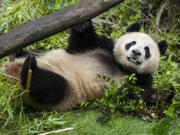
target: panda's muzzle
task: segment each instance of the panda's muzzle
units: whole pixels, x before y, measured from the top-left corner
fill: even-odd
[[[128,61],[129,61],[134,64],[139,65],[142,63],[136,59],[138,58],[132,57],[127,57]]]

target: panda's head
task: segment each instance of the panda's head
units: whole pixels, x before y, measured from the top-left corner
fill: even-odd
[[[126,34],[119,38],[115,40],[114,53],[115,58],[118,63],[125,69],[132,72],[141,73],[152,73],[156,71],[158,67],[160,59],[160,55],[163,55],[165,52],[167,48],[167,42],[165,41],[161,41],[161,42],[157,44],[149,35],[144,33],[138,32],[140,28],[140,25],[137,23],[135,23],[128,27],[127,32]]]

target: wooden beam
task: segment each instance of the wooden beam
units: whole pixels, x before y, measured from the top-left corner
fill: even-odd
[[[10,32],[4,34],[0,36],[0,58],[1,58],[10,54],[33,43],[34,43],[50,36],[57,33],[62,31],[76,24],[92,18],[106,11],[116,5],[122,2],[124,0],[81,0],[81,1],[75,4],[59,10],[58,11],[31,22],[28,23]]]

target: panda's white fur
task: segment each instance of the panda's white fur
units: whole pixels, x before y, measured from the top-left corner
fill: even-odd
[[[158,67],[160,58],[160,52],[157,43],[147,34],[139,32],[130,32],[117,39],[116,42],[114,49],[114,55],[116,59],[123,67],[129,69],[127,70],[133,71],[139,73],[152,73],[156,71]],[[138,49],[142,55],[138,58],[141,63],[142,64],[138,65],[132,62],[127,60],[127,57],[131,57],[132,53],[132,50],[136,50],[134,49]],[[131,41],[136,41],[136,44],[133,46],[128,50],[125,49],[125,45]],[[145,57],[145,47],[149,47],[150,53],[151,53],[151,57],[147,59]]]

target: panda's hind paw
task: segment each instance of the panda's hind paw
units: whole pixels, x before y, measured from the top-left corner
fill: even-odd
[[[8,62],[3,64],[2,71],[3,71],[7,74],[12,76],[18,78],[20,77],[20,73],[22,66],[23,65],[21,61],[14,61],[12,62]]]

